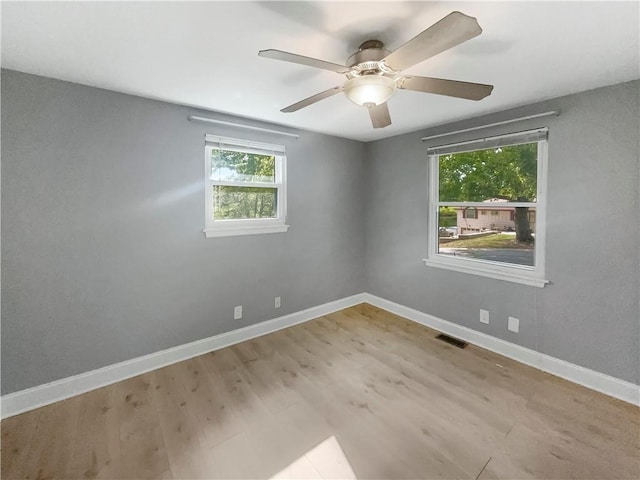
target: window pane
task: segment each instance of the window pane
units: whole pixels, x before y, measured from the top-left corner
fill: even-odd
[[[211,180],[218,181],[232,181],[255,182],[275,183],[275,156],[248,153],[225,150],[213,149],[211,159]]]
[[[468,207],[470,208],[465,208],[463,211],[463,216],[464,218],[475,219],[477,218],[477,209],[474,207]]]
[[[532,202],[536,201],[537,183],[537,143],[527,144],[488,149],[469,152],[441,155],[438,162],[439,172],[439,202],[486,201],[509,201]]]
[[[220,186],[213,186],[214,214],[214,220],[233,219],[272,218],[277,218],[277,188],[240,187]]]
[[[468,209],[460,207],[440,207],[438,221],[439,228],[438,241],[438,253],[443,255],[534,267],[536,220],[536,209],[528,207],[505,207],[499,210],[492,206],[491,211],[495,211],[498,215],[479,215],[474,218],[465,217],[465,213]],[[456,212],[455,218],[451,214],[452,210]]]

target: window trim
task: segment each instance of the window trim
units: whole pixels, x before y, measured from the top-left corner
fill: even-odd
[[[228,137],[206,134],[205,139],[204,159],[205,179],[205,226],[203,230],[206,238],[232,236],[275,233],[282,233],[287,231],[289,227],[286,223],[286,214],[287,210],[286,199],[286,148],[281,145],[270,144]],[[240,187],[277,188],[277,216],[273,218],[235,219],[214,220],[213,213],[212,189],[215,185],[236,186]],[[263,153],[267,150],[275,155],[275,183],[257,182],[225,181],[215,181],[211,179],[211,159],[212,151],[223,144],[238,149],[233,151],[243,151],[249,153]]]
[[[438,162],[440,155],[447,154],[437,152],[437,147],[433,148],[434,152],[428,152],[428,173],[429,171],[427,257],[422,260],[426,266],[434,267],[516,283],[542,288],[550,281],[545,278],[546,229],[547,180],[548,158],[548,138],[536,139],[538,145],[536,202],[509,202],[508,206],[521,206],[536,207],[536,247],[534,251],[534,268],[485,260],[465,258],[452,258],[438,253],[438,209],[443,203],[447,206],[477,207],[486,206],[484,202],[439,202],[439,175]],[[456,145],[471,145],[482,142],[497,141],[503,146],[535,143],[528,139],[532,134],[543,132],[547,133],[549,129],[545,128],[484,139],[463,142]],[[477,148],[462,151],[470,151],[493,147],[495,145],[484,146],[480,144]]]

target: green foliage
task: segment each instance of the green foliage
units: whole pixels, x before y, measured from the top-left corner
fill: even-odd
[[[469,201],[480,202],[493,198],[524,202],[535,201],[537,189],[537,143],[527,144],[473,151],[439,156],[439,198],[441,202],[460,202]],[[517,207],[515,217],[516,235],[518,242],[533,242],[533,238],[527,217],[527,207]]]
[[[229,186],[214,186],[214,219],[220,220],[225,219],[273,218],[275,218],[277,213],[277,189],[273,188],[241,187]]]
[[[455,209],[450,207],[440,207],[438,221],[439,227],[449,227],[457,225],[457,213]]]
[[[246,182],[248,186],[217,185],[213,187],[214,219],[274,218],[277,214],[277,189],[263,186],[251,186],[252,183],[275,184],[275,157],[271,155],[264,155],[225,150],[213,149],[211,163],[211,175],[213,180],[225,182]]]
[[[523,145],[508,146],[497,149],[488,149],[441,156],[439,162],[440,201],[482,201],[492,198],[499,198],[511,201],[533,201],[536,195],[537,157],[537,142]]]
[[[238,180],[242,181],[263,182],[273,183],[275,179],[275,157],[272,155],[263,155],[225,150],[220,150],[214,149],[212,153],[211,166],[211,171],[212,177],[216,180],[225,180],[229,181]]]

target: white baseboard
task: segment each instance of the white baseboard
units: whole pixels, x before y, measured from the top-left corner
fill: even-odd
[[[365,302],[426,326],[552,374],[635,405],[640,405],[640,386],[526,348],[410,308],[367,293],[361,293],[274,319],[115,364],[2,396],[0,400],[1,417],[6,418],[139,375],[153,370],[298,324]]]
[[[365,302],[395,314],[494,352],[549,373],[635,405],[640,405],[640,386],[596,371],[585,368],[497,338],[413,309],[370,294],[364,293]]]
[[[207,338],[146,355],[122,362],[62,379],[2,396],[0,400],[1,417],[6,418],[120,381],[178,362],[273,332],[329,314],[364,302],[365,294],[358,294],[280,317]]]

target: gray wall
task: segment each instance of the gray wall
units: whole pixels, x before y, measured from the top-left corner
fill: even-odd
[[[366,232],[366,253],[367,291],[378,296],[582,366],[635,383],[640,383],[639,244],[639,81],[569,96],[429,131],[422,131],[367,144],[365,169],[368,173]],[[426,142],[421,142],[420,137],[556,109],[562,110],[561,116],[523,122],[431,141],[434,145],[545,126],[550,128],[549,149],[546,274],[551,284],[541,289],[424,266],[421,260],[427,252],[427,169]],[[508,315],[520,318],[520,332],[515,334],[506,330]],[[482,325],[478,319],[480,308],[489,309],[491,316],[491,325]]]
[[[2,391],[5,394],[290,313],[364,291],[363,143],[303,131],[299,139],[187,122],[188,108],[11,71],[2,70]],[[288,222],[291,226],[288,233],[208,239],[204,238],[204,133],[214,133],[287,145],[288,157]],[[244,318],[238,322],[231,319],[234,305],[244,305]],[[282,309],[274,309],[274,296],[282,296]]]

